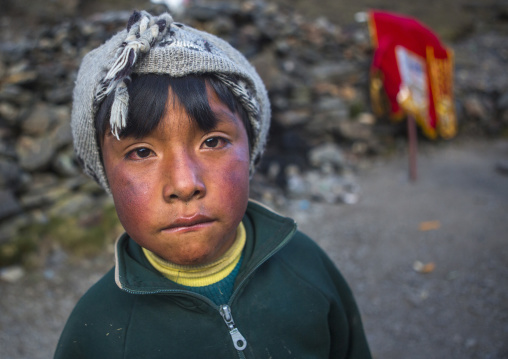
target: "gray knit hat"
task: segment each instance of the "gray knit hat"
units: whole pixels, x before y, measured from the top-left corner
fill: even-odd
[[[144,11],[133,13],[125,30],[118,33],[105,43],[85,56],[79,70],[73,96],[73,103],[71,124],[76,154],[86,173],[95,179],[106,191],[110,192],[108,183],[102,163],[94,125],[95,115],[101,103],[107,95],[114,93],[110,122],[112,133],[117,136],[126,125],[129,99],[127,84],[132,73],[143,74],[167,74],[173,77],[180,77],[192,74],[212,73],[227,86],[245,109],[254,133],[252,146],[250,172],[253,173],[255,164],[263,152],[270,123],[270,104],[264,84],[255,70],[243,55],[226,42],[212,35],[173,21],[172,17],[166,13],[156,17]]]

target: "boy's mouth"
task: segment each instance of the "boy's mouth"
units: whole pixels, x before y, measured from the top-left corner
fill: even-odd
[[[188,217],[182,217],[178,218],[172,223],[168,226],[162,229],[162,231],[167,232],[179,232],[194,231],[211,225],[214,221],[210,218],[203,215],[198,214]]]

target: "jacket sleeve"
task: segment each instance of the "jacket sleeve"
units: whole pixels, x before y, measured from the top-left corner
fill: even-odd
[[[348,348],[346,356],[347,359],[371,359],[371,355],[367,340],[364,331],[360,313],[352,292],[346,281],[336,267],[327,256],[323,253],[324,257],[323,260],[334,282],[338,297],[332,305],[329,318],[332,341],[331,355],[330,358],[336,358],[335,352],[339,349],[333,346],[338,341],[332,339],[337,337],[335,319],[339,314],[340,311],[344,311],[349,325],[349,333]]]
[[[323,250],[311,239],[298,231],[288,246],[284,261],[291,262],[294,271],[299,272],[300,277],[310,283],[318,291],[328,299],[329,304],[328,325],[330,333],[330,358],[357,359],[371,359],[371,354],[364,331],[360,313],[353,294],[348,284],[335,265]]]

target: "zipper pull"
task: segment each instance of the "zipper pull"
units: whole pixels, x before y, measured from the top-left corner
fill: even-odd
[[[247,342],[240,332],[235,326],[231,313],[230,307],[227,305],[220,305],[220,313],[224,320],[226,324],[230,330],[229,332],[232,338],[234,346],[237,350],[242,351],[246,348]]]

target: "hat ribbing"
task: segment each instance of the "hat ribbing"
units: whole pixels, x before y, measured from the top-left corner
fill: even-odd
[[[96,112],[102,100],[110,93],[114,93],[114,97],[110,122],[113,134],[117,135],[126,124],[126,116],[128,108],[128,96],[126,85],[130,74],[166,74],[173,77],[181,77],[192,74],[213,74],[227,86],[245,109],[254,133],[252,146],[250,170],[252,175],[257,160],[263,152],[270,123],[270,105],[264,84],[253,67],[244,56],[225,41],[213,35],[195,29],[189,26],[174,22],[168,13],[155,17],[145,12],[135,12],[129,21],[127,30],[121,31],[105,43],[85,56],[79,70],[73,96],[73,103],[71,123],[76,154],[86,173],[92,177],[109,193],[109,186],[101,160],[94,125]]]

